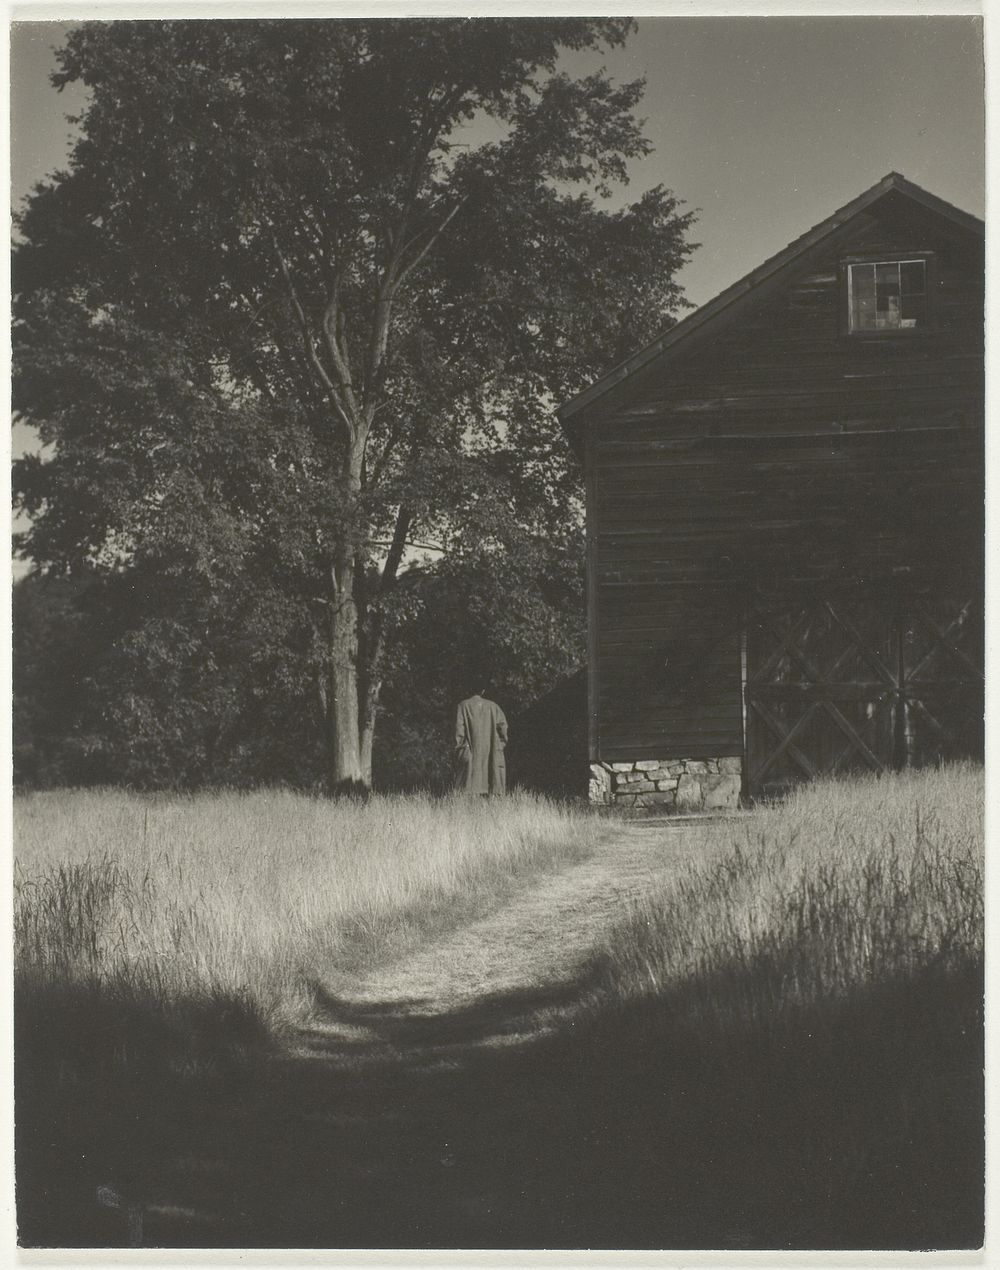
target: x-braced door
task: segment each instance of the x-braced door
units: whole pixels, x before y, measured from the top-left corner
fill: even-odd
[[[748,620],[745,677],[747,776],[751,796],[775,794],[795,783],[828,774],[884,770],[982,753],[983,672],[981,606],[971,597],[903,597],[887,594],[845,595],[819,592],[782,598],[756,596]]]

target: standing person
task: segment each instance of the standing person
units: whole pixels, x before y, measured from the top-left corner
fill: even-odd
[[[507,721],[500,707],[481,693],[477,692],[458,704],[456,715],[455,741],[458,766],[457,787],[469,794],[497,795],[505,793],[506,782],[504,750],[508,738]]]

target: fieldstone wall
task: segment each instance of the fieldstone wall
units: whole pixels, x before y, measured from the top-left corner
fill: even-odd
[[[724,757],[717,759],[689,760],[641,760],[634,762],[590,764],[589,798],[591,802],[623,808],[648,808],[666,812],[687,813],[737,808],[741,790],[742,761],[740,757]]]

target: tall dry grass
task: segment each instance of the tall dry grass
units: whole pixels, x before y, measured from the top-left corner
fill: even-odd
[[[420,938],[485,911],[530,875],[587,853],[608,826],[558,804],[524,795],[497,801],[414,797],[333,802],[284,791],[155,796],[107,790],[37,793],[15,799],[15,1088],[19,1239],[26,1244],[103,1246],[134,1238],[122,1214],[146,1211],[146,1241],[239,1240],[252,1210],[273,1216],[266,1200],[248,1197],[231,1177],[249,1169],[248,1187],[275,1191],[269,1161],[285,1118],[308,1117],[316,1092],[308,1063],[301,1071],[275,1040],[338,972],[392,957]],[[235,1233],[199,1215],[217,1202]],[[321,1081],[324,1098],[340,1096],[339,1080]],[[130,1195],[115,1210],[98,1199],[111,1193]],[[338,1141],[322,1137],[323,1147],[338,1157]],[[329,1160],[316,1162],[317,1177],[326,1176]]]
[[[313,979],[366,960],[386,958],[416,936],[491,904],[520,876],[587,853],[607,827],[564,805],[525,795],[498,801],[413,796],[376,798],[368,802],[333,802],[287,791],[201,793],[193,796],[148,796],[103,790],[35,793],[14,800],[16,966],[25,983],[94,983],[107,991],[159,1000],[238,997],[266,1014],[303,1005]]]
[[[607,1247],[622,1239],[680,1247],[921,1248],[977,1247],[983,1233],[983,854],[983,772],[970,764],[887,777],[816,784],[738,821],[712,827],[713,853],[638,903],[599,950],[589,1033],[579,1026],[574,1041],[592,1054],[573,1103],[587,1109],[566,1140],[588,1142],[603,1166],[575,1185],[589,1194],[584,1221],[590,1243]],[[581,1153],[567,1150],[567,1171]]]
[[[621,999],[658,995],[684,984],[694,994],[704,984],[703,1012],[769,1010],[777,1001],[786,1007],[834,1000],[858,989],[925,972],[943,973],[982,961],[984,934],[983,771],[972,764],[884,777],[822,782],[799,788],[784,802],[759,807],[751,818],[715,827],[712,857],[641,900],[615,931],[604,950],[606,992]],[[731,981],[732,993],[720,993],[720,976]]]
[[[519,876],[587,849],[607,823],[528,799],[497,805],[380,799],[365,807],[324,803],[284,793],[168,799],[104,794],[38,795],[19,802],[18,1204],[22,1239],[29,1243],[113,1242],[126,1237],[102,1224],[93,1196],[110,1179],[146,1205],[147,1239],[219,1246],[890,1248],[973,1247],[982,1236],[982,771],[965,766],[888,778],[820,784],[736,820],[671,830],[705,846],[705,858],[634,906],[579,980],[593,991],[567,1028],[525,1046],[473,1046],[462,1062],[423,1063],[420,1048],[464,1034],[468,1018],[424,1018],[420,1001],[384,1020],[404,1048],[356,1071],[306,1054],[270,1057],[237,1003],[301,999],[314,973],[390,955],[414,938],[492,902]],[[199,1226],[197,1214],[215,1206],[231,1225]]]

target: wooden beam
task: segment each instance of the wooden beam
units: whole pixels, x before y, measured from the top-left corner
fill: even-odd
[[[829,600],[825,600],[823,605],[837,625],[850,637],[859,655],[890,689],[898,688],[898,682],[891,669],[869,648],[868,643],[850,620],[840,615]],[[842,658],[837,661],[838,666]]]
[[[822,707],[832,719],[837,727],[843,732],[854,747],[876,771],[881,772],[887,771],[886,766],[874,753],[845,717],[830,700],[822,701]]]
[[[968,600],[958,616],[942,631],[922,606],[914,605],[913,610],[914,614],[936,642],[939,647],[966,669],[971,679],[978,683],[984,681],[984,673],[957,646],[951,638],[954,633],[963,628],[973,602]],[[920,662],[917,667],[907,673],[907,682],[910,682],[933,657],[939,649],[933,649]]]
[[[791,742],[820,707],[818,703],[812,705],[797,721],[790,730],[786,728],[768,712],[759,700],[751,698],[750,705],[781,742],[768,756],[766,760],[754,774],[754,780],[758,782],[785,750],[809,778],[813,779],[819,774],[818,770],[806,756]]]

